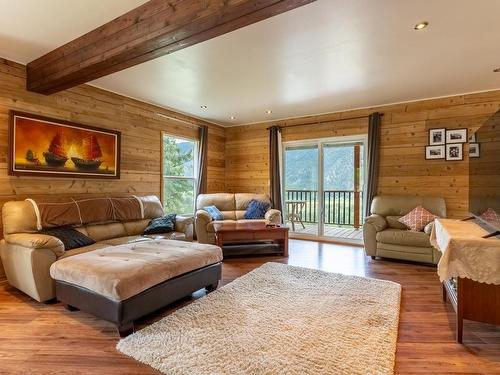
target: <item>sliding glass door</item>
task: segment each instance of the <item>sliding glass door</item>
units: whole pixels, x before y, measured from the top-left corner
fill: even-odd
[[[319,209],[318,191],[319,185],[319,146],[316,144],[300,144],[298,145],[285,147],[284,156],[284,194],[285,210],[287,219],[292,231],[310,235],[319,235],[318,227]]]
[[[364,138],[350,139],[341,138],[337,139],[287,143],[284,147],[284,184],[285,217],[293,233],[308,236],[316,236],[338,238],[359,242],[362,237],[361,229],[363,206],[364,165]]]

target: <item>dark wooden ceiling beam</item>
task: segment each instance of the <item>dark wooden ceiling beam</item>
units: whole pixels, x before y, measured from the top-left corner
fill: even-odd
[[[185,48],[310,3],[317,0],[152,0],[137,8],[27,64],[27,90],[45,94],[51,94],[101,77]]]

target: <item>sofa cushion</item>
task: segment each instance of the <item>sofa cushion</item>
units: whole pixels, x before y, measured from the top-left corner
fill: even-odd
[[[175,229],[175,220],[176,214],[167,214],[167,215],[151,220],[148,225],[144,230],[143,234],[156,234],[173,232]]]
[[[127,236],[141,235],[146,227],[147,227],[150,221],[150,219],[143,219],[145,220],[140,220],[125,222],[123,224],[125,228]]]
[[[243,220],[244,218],[245,212],[247,211],[243,210],[239,210],[235,211],[235,220]]]
[[[214,205],[221,211],[235,211],[235,203],[234,194],[230,193],[215,193],[213,194],[202,194],[198,195],[197,200],[196,209],[202,209],[206,206]]]
[[[69,226],[63,226],[61,227],[50,228],[40,232],[40,233],[52,236],[58,238],[64,245],[65,251],[73,249],[91,245],[96,242],[91,238]]]
[[[114,223],[98,224],[90,225],[86,226],[86,230],[89,236],[97,242],[108,239],[113,238],[127,236],[127,231],[126,231],[123,223],[115,222]]]
[[[248,206],[252,200],[255,200],[268,203],[271,205],[270,197],[266,194],[244,193],[236,193],[235,196],[235,210],[246,210]]]
[[[407,226],[399,221],[399,219],[403,216],[387,216],[386,219],[387,223],[389,228],[400,229],[407,229]]]
[[[222,211],[223,219],[224,220],[235,220],[237,219],[235,211]]]
[[[246,210],[244,217],[246,219],[263,219],[265,218],[265,214],[270,207],[271,206],[269,202],[255,200],[255,199],[250,201]]]
[[[423,232],[417,232],[405,230],[395,229],[390,228],[385,230],[378,232],[376,236],[377,241],[382,243],[389,244],[409,246],[420,247],[431,247],[430,240],[430,236]]]
[[[446,204],[444,198],[434,197],[403,195],[379,195],[374,198],[371,205],[371,212],[385,217],[388,216],[402,216],[407,214],[417,206],[420,205],[427,209],[427,210],[440,217],[446,217]]]
[[[406,215],[400,218],[399,221],[407,226],[410,230],[418,232],[424,230],[425,226],[436,219],[437,217],[423,207],[419,205],[414,209]]]
[[[178,241],[165,240],[161,241],[151,241],[108,247],[58,260],[50,267],[50,274],[54,279],[85,288],[115,301],[122,301],[140,293],[145,290],[172,278],[209,265],[222,261],[222,251],[218,246]]]
[[[207,211],[209,213],[213,220],[223,220],[224,218],[224,217],[220,210],[214,205],[209,205],[211,206],[207,206],[203,207],[203,210]]]

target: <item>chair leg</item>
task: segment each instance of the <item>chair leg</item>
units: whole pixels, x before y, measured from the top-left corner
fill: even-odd
[[[305,226],[300,216],[299,215],[299,219],[301,226],[302,224],[303,229],[305,229]]]

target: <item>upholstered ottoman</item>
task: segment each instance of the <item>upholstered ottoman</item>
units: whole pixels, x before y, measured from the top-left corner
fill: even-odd
[[[204,287],[210,292],[216,288],[221,277],[222,251],[218,246],[171,240],[159,240],[112,246],[61,259],[52,264],[50,271],[51,276],[56,282],[56,297],[70,310],[80,309],[116,324],[122,337],[132,332],[134,320],[186,296]]]

